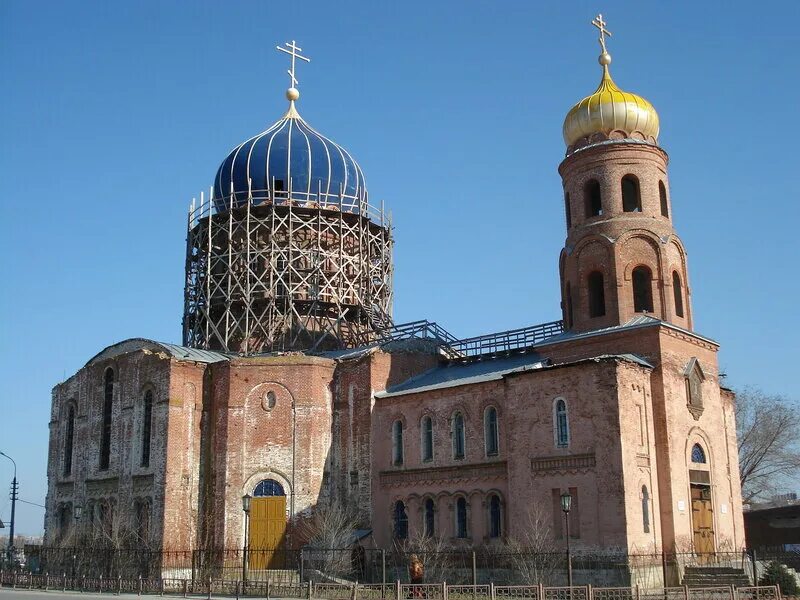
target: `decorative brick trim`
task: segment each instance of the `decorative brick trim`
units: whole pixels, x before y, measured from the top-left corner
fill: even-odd
[[[594,452],[588,454],[541,457],[531,459],[531,469],[536,474],[549,474],[582,471],[592,471],[596,466],[596,460]]]
[[[502,478],[506,478],[506,461],[495,461],[487,463],[471,464],[461,464],[453,466],[439,467],[430,467],[418,469],[409,469],[394,471],[382,471],[379,475],[381,485],[396,487],[412,484],[425,484],[441,482],[461,482]]]

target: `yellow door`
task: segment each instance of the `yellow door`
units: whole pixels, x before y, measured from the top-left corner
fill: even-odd
[[[283,568],[283,544],[286,527],[286,496],[271,496],[269,497],[255,497],[251,499],[248,561],[250,569]]]
[[[713,510],[711,498],[710,487],[693,485],[691,488],[692,516],[695,552],[707,558],[715,551],[714,544],[713,517]]]

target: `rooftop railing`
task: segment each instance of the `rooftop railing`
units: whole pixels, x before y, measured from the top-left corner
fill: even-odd
[[[387,213],[383,204],[376,206],[369,203],[365,190],[359,188],[355,194],[348,194],[341,190],[337,193],[325,192],[320,186],[317,191],[262,189],[254,189],[246,191],[232,191],[223,197],[215,197],[213,187],[208,194],[201,192],[199,204],[195,197],[189,207],[189,227],[193,228],[200,220],[232,209],[245,208],[249,202],[251,206],[272,205],[290,206],[302,208],[315,208],[346,213],[361,215],[383,226],[391,226],[391,215]]]
[[[529,348],[564,331],[564,324],[561,320],[469,338],[458,339],[436,323],[425,320],[421,320],[387,327],[379,332],[379,341],[383,343],[391,341],[407,339],[431,339],[440,342],[442,350],[449,359],[463,359],[501,354]]]

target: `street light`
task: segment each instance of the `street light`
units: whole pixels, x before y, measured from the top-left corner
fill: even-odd
[[[76,505],[73,510],[73,515],[75,522],[76,535],[73,544],[72,567],[72,577],[74,578],[76,574],[76,562],[77,556],[75,548],[75,544],[80,543],[77,535],[79,522],[82,516],[82,506]]]
[[[570,589],[570,596],[573,583],[570,544],[570,532],[569,513],[571,509],[572,497],[569,492],[564,492],[561,496],[561,508],[565,515],[566,531],[567,562],[568,580],[568,585]]]
[[[243,585],[243,592],[247,579],[248,557],[249,535],[249,517],[252,497],[248,494],[245,494],[242,498],[242,508],[245,515],[245,523],[243,557],[242,573]]]
[[[18,492],[17,471],[16,461],[0,450],[0,455],[1,455],[7,458],[13,463],[14,469],[14,474],[11,489],[11,515],[8,548],[7,554],[9,562],[13,560],[14,548],[15,514],[15,506]]]

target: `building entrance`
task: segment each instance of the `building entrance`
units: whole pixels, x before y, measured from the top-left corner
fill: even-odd
[[[250,570],[283,568],[285,563],[284,546],[286,527],[286,496],[282,486],[275,480],[263,480],[255,488],[251,502],[248,548],[248,565]]]
[[[691,500],[693,531],[694,548],[696,553],[707,556],[715,552],[713,522],[713,506],[711,498],[711,486],[702,484],[691,484]]]

